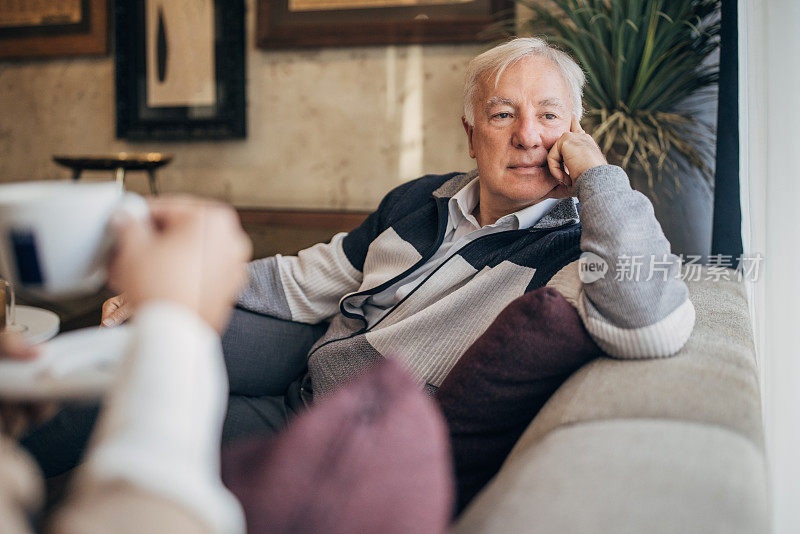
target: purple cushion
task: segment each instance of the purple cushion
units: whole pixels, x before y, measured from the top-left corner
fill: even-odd
[[[443,382],[436,395],[448,424],[453,452],[457,489],[457,508],[460,512],[497,471],[517,440],[547,400],[572,373],[587,362],[603,354],[587,333],[577,312],[556,289],[542,288],[528,293],[509,304],[466,352]]]
[[[233,445],[223,451],[222,476],[225,483],[242,503],[250,533],[324,532],[329,534],[363,532],[396,534],[443,533],[451,519],[453,498],[452,467],[445,423],[436,405],[395,362],[386,360],[298,417],[285,432],[275,437],[257,439]]]

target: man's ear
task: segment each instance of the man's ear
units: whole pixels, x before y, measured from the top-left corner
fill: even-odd
[[[465,116],[462,116],[462,124],[464,128],[467,135],[468,140],[469,152],[470,157],[474,159],[476,157],[475,152],[473,146],[473,135],[474,127],[470,125],[467,121]]]

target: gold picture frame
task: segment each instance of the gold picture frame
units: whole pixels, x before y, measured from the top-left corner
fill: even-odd
[[[53,0],[42,2],[21,2],[13,0],[0,0],[0,59],[26,58],[83,55],[105,55],[108,51],[109,15],[108,0]]]
[[[474,42],[490,40],[499,36],[485,31],[502,18],[513,12],[513,2],[506,0],[257,0],[257,45],[262,48],[281,48],[304,47]]]

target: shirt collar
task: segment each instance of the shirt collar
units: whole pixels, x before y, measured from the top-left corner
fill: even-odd
[[[479,178],[475,177],[471,180],[449,199],[448,206],[450,228],[455,229],[461,220],[465,219],[472,223],[477,229],[481,227],[472,214],[479,201]],[[535,204],[513,213],[502,217],[493,224],[488,226],[507,226],[513,229],[527,229],[532,227],[558,203],[560,199],[546,199]]]
[[[513,214],[519,222],[518,229],[527,229],[532,227],[559,202],[560,199],[548,198],[517,212]]]
[[[448,203],[449,213],[449,223],[451,228],[456,228],[462,219],[466,219],[479,229],[480,225],[472,214],[479,201],[479,194],[478,179],[475,178],[470,181],[455,194],[451,197]]]

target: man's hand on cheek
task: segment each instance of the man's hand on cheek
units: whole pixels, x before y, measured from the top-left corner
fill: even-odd
[[[607,164],[607,160],[592,137],[583,130],[577,117],[573,115],[570,131],[563,133],[550,150],[547,157],[549,171],[555,179],[571,190],[582,173],[593,167]]]

